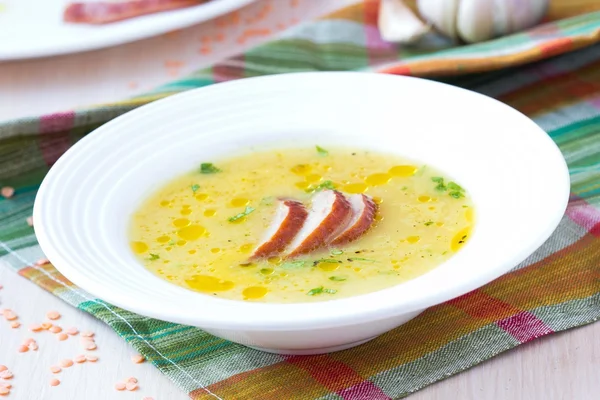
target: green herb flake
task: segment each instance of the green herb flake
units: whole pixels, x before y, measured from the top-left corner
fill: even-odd
[[[431,180],[436,183],[442,183],[443,185],[444,179],[445,178],[439,177],[432,177]]]
[[[149,252],[150,257],[149,259],[150,261],[154,261],[161,258],[160,257],[158,254],[150,253]]]
[[[451,191],[453,192],[449,192],[449,195],[454,198],[457,199],[464,197],[464,194],[462,192],[456,191]]]
[[[424,224],[425,226],[429,226],[433,224],[435,222],[431,221],[426,222]]]
[[[403,191],[407,190],[408,188],[408,186],[404,186],[400,189]]]
[[[317,145],[316,148],[317,152],[322,156],[328,156],[329,152],[325,149]]]
[[[324,293],[333,294],[337,293],[337,290],[324,288],[322,286],[320,287],[314,288],[307,292],[307,295],[312,296],[313,296]]]
[[[236,215],[229,218],[228,221],[230,222],[234,222],[239,220],[245,217],[254,211],[256,210],[252,207],[248,206],[246,206],[245,210],[242,212]]]
[[[200,169],[200,173],[205,174],[211,174],[221,172],[221,169],[217,168],[214,164],[210,163],[202,163]]]
[[[196,184],[192,184],[194,185],[191,185],[192,192],[195,193],[196,191],[200,189],[200,185]]]
[[[373,262],[373,263],[378,261],[370,259],[362,258],[352,257],[354,258],[349,258],[348,260],[352,262],[353,261],[358,261]]]
[[[314,288],[307,292],[307,295],[312,296],[323,293],[323,287],[316,287],[318,288]]]
[[[344,253],[343,250],[332,250],[331,253],[331,255],[340,255]]]
[[[464,192],[464,189],[459,185],[454,182],[450,181],[447,185],[448,188],[453,191]]]
[[[321,190],[326,189],[334,190],[336,188],[331,180],[328,180],[323,182],[316,186],[317,187],[307,189],[306,192],[309,193],[321,191]]]
[[[337,276],[333,276],[329,277],[329,280],[339,282],[346,281],[346,278],[341,277]]]
[[[304,267],[307,262],[305,261],[292,261],[290,262],[286,262],[281,265],[282,268],[285,269],[296,269]]]
[[[341,261],[334,259],[318,259],[320,260],[316,260],[315,263],[341,263]]]

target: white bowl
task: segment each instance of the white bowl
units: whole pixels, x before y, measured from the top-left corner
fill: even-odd
[[[493,99],[458,88],[421,79],[376,74],[335,72],[291,74],[247,79],[194,90],[143,106],[102,126],[72,147],[51,169],[41,186],[34,207],[35,230],[43,251],[61,273],[77,285],[101,299],[128,310],[154,318],[196,326],[223,338],[267,351],[290,354],[312,354],[340,350],[363,343],[410,320],[425,309],[473,290],[504,274],[532,253],[550,236],[564,214],[569,192],[569,176],[563,156],[545,132],[519,112]],[[219,299],[173,285],[147,271],[129,250],[127,232],[131,214],[143,199],[170,179],[195,168],[203,160],[213,160],[257,146],[275,147],[292,143],[299,145],[348,145],[404,155],[447,172],[469,191],[477,208],[477,224],[470,240],[459,253],[434,270],[408,282],[370,294],[316,303],[286,304],[266,304]]]

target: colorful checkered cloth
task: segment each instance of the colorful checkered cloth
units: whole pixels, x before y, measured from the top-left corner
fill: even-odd
[[[296,28],[280,39],[165,86],[147,95],[119,103],[0,124],[0,186],[8,185],[16,187],[16,197],[0,201],[0,260],[14,268],[18,273],[70,303],[104,321],[194,399],[396,399],[537,337],[593,322],[600,317],[600,45],[593,45],[600,37],[600,11],[552,23],[530,31],[480,44],[442,50],[401,50],[381,40],[375,25],[377,2],[366,1],[321,20]],[[26,224],[38,186],[48,169],[69,146],[96,127],[133,108],[169,94],[230,79],[294,71],[343,70],[351,69],[443,77],[445,81],[498,98],[533,118],[559,145],[569,165],[572,182],[572,194],[566,215],[555,233],[539,250],[511,272],[474,292],[430,309],[408,323],[361,346],[329,355],[309,356],[286,356],[264,353],[211,336],[199,329],[146,318],[110,305],[75,287],[49,264],[37,267],[33,262],[42,256],[31,227]],[[455,74],[494,70],[493,72],[447,77]],[[532,60],[538,62],[514,68]]]

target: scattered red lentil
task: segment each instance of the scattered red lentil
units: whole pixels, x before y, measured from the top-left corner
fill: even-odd
[[[33,351],[37,351],[39,348],[37,343],[35,342],[32,343],[27,346]]]
[[[40,266],[45,265],[50,263],[48,259],[44,258],[42,258],[35,262],[35,265]]]
[[[126,389],[126,384],[121,382],[120,382],[116,384],[115,385],[115,389],[119,391],[122,391]]]
[[[46,315],[48,319],[52,320],[56,320],[60,318],[62,316],[56,311],[49,311]]]
[[[98,357],[93,355],[87,355],[85,356],[87,361],[92,362],[96,362],[98,359]]]
[[[132,361],[137,364],[142,363],[145,361],[145,357],[139,354],[135,354],[137,355],[133,355],[131,358]]]
[[[5,371],[0,372],[0,378],[3,379],[7,380],[12,379],[14,375],[13,374],[12,372],[8,370],[3,370]]]
[[[206,55],[211,53],[212,51],[212,49],[211,48],[207,46],[204,46],[200,48],[200,53]]]
[[[138,387],[137,383],[135,382],[127,382],[125,386],[128,391],[135,391]]]
[[[53,365],[53,366],[50,367],[50,371],[55,374],[58,373],[60,373],[62,370],[62,368],[58,366]]]
[[[4,365],[0,365],[0,372],[6,371],[8,368]]]
[[[81,335],[83,337],[93,337],[95,335],[94,332],[88,331],[84,331],[86,332],[82,332]]]
[[[155,400],[151,397],[145,397],[141,400]]]
[[[26,220],[28,225],[28,226],[32,227],[34,223],[33,222],[33,218],[34,217],[30,216],[29,217],[28,216]]]
[[[79,355],[75,357],[74,360],[77,363],[84,363],[86,360],[86,356],[82,355]]]
[[[67,368],[73,366],[73,361],[69,359],[64,359],[60,361],[59,364],[62,368]]]
[[[48,329],[48,330],[53,333],[58,333],[62,332],[62,328],[60,326],[56,325],[53,326]]]
[[[24,353],[29,351],[29,347],[25,345],[21,345],[20,347],[19,345],[18,352],[20,353]]]
[[[33,324],[29,326],[29,330],[33,331],[34,332],[38,332],[42,330],[43,329],[41,325],[37,324]]]
[[[13,197],[15,191],[14,188],[13,188],[9,186],[5,186],[0,189],[0,193],[3,197],[8,199],[9,198]]]
[[[60,380],[53,378],[55,379],[51,379],[49,383],[51,387],[52,386],[58,386],[60,384]]]
[[[45,322],[41,324],[41,328],[44,330],[49,330],[53,325],[53,324],[49,322]]]
[[[74,336],[78,334],[79,332],[77,328],[73,327],[66,329],[66,333],[72,336]]]
[[[6,309],[5,309],[3,314],[6,320],[11,321],[18,319],[18,317],[12,310]]]
[[[129,377],[131,378],[128,378],[127,382],[138,383],[138,382],[137,378],[133,377]]]
[[[68,335],[65,333],[59,333],[58,335],[57,333],[57,338],[59,341],[63,341],[68,339]]]
[[[0,382],[0,387],[4,387],[9,389],[13,386],[10,383],[6,382]]]
[[[17,321],[13,321],[11,324],[11,328],[16,329],[14,328],[19,328],[21,324]]]
[[[4,396],[9,394],[10,392],[9,388],[2,386],[0,386],[0,395]]]
[[[28,338],[23,341],[23,345],[28,345],[36,341],[32,338]]]
[[[95,350],[97,347],[95,343],[89,343],[84,346],[86,350],[91,351],[91,350]]]

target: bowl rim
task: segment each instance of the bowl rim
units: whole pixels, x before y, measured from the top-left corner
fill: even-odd
[[[128,112],[99,127],[68,149],[49,171],[41,185],[35,200],[33,217],[36,222],[34,228],[40,247],[61,273],[76,285],[101,299],[124,309],[154,318],[208,328],[251,330],[306,330],[336,326],[352,325],[365,322],[380,320],[424,309],[458,297],[482,286],[499,277],[524,260],[545,242],[555,230],[563,216],[568,203],[570,186],[569,174],[566,162],[557,146],[545,132],[525,115],[503,103],[490,97],[461,88],[420,78],[372,73],[356,72],[303,72],[248,78],[222,83],[192,90],[156,101]],[[143,299],[135,299],[131,296],[101,286],[70,263],[56,247],[44,224],[45,219],[42,211],[52,199],[53,188],[70,159],[79,152],[101,140],[103,132],[118,129],[122,123],[136,119],[142,115],[168,108],[197,96],[209,96],[216,91],[234,91],[266,83],[284,85],[287,80],[308,79],[326,79],[408,80],[419,84],[444,87],[448,90],[466,93],[470,96],[479,96],[483,101],[495,103],[496,107],[508,108],[511,112],[519,115],[539,137],[540,143],[556,163],[560,163],[561,175],[554,177],[554,183],[564,193],[562,198],[553,199],[553,213],[548,217],[546,225],[537,229],[538,234],[517,252],[511,254],[491,268],[483,269],[479,275],[469,277],[441,291],[410,300],[394,303],[373,305],[372,301],[380,291],[322,302],[300,303],[256,303],[222,299],[196,293],[205,303],[236,304],[244,304],[245,309],[254,311],[259,318],[252,324],[246,319],[237,321],[222,315],[209,314],[197,315],[184,310],[172,310],[167,306],[160,308],[149,308]],[[335,318],[311,315],[311,311],[326,303],[336,304],[340,312]],[[414,284],[427,273],[416,278],[384,290],[389,291],[407,284]],[[356,304],[356,299],[363,299],[367,305],[358,309],[349,308],[351,304]],[[278,320],[268,316],[272,313],[278,315]],[[282,319],[282,309],[289,315]]]

